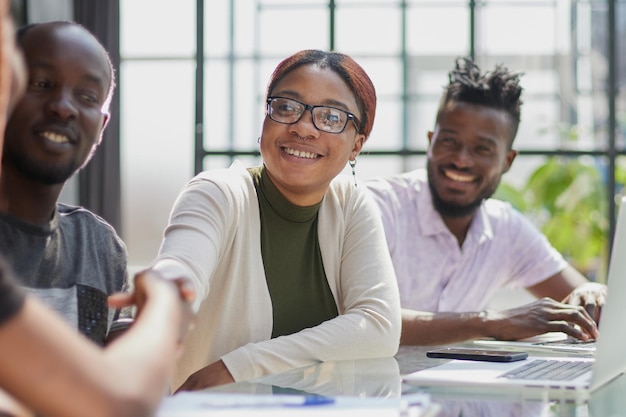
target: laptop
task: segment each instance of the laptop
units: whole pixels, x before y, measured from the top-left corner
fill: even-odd
[[[531,352],[558,352],[593,356],[596,349],[596,340],[586,341],[582,341],[561,332],[549,332],[543,334],[523,339],[512,341],[489,339],[482,339],[474,340],[472,344],[489,348],[497,348],[521,350]]]
[[[547,391],[567,397],[577,397],[586,396],[626,372],[626,332],[622,323],[626,315],[626,304],[622,301],[626,292],[626,218],[626,196],[621,200],[607,280],[608,292],[599,327],[600,334],[596,342],[595,357],[583,357],[579,355],[554,357],[530,356],[522,361],[504,363],[454,360],[441,365],[404,375],[403,379],[406,384],[426,387],[435,386],[470,388],[498,388],[523,389],[527,394],[534,390],[543,394]],[[589,369],[581,370],[582,374],[570,380],[540,376],[536,371],[534,376],[520,378],[502,376],[510,372],[515,372],[521,367],[527,367],[534,360],[547,361],[552,364],[563,366],[570,363],[576,367]]]

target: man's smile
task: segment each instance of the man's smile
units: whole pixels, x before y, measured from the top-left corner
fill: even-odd
[[[460,182],[467,183],[475,181],[477,177],[473,175],[466,174],[460,173],[457,171],[455,171],[447,169],[443,169],[442,171],[445,177],[454,181]]]
[[[48,131],[46,131],[41,133],[41,136],[50,141],[56,143],[68,143],[70,142],[69,138],[65,135],[60,134]]]

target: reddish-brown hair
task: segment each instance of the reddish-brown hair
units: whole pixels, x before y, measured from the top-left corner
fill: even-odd
[[[360,65],[347,55],[336,52],[327,52],[319,50],[303,50],[281,61],[271,75],[267,88],[266,97],[271,96],[273,89],[287,74],[304,65],[316,65],[322,68],[328,68],[340,76],[354,94],[360,113],[360,132],[367,139],[372,130],[376,108],[376,93],[375,88],[370,78]]]

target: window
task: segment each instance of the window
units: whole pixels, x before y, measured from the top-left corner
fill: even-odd
[[[264,90],[271,71],[281,59],[302,48],[333,49],[350,54],[368,71],[377,88],[379,102],[373,131],[357,163],[358,178],[400,172],[424,166],[428,130],[432,129],[441,88],[447,83],[447,74],[457,56],[472,55],[484,70],[500,63],[524,73],[522,121],[515,145],[521,153],[510,172],[503,176],[504,191],[523,188],[532,172],[553,161],[575,161],[594,170],[604,195],[591,212],[600,219],[602,245],[588,274],[603,280],[614,216],[614,199],[626,177],[624,133],[626,129],[626,0],[601,1],[549,0],[506,1],[348,0],[309,0],[303,3],[284,0],[237,1],[233,0],[187,1],[173,5],[165,0],[135,0],[122,3],[122,125],[124,234],[133,264],[144,265],[155,256],[172,203],[184,183],[198,170],[226,167],[236,158],[251,164],[260,162],[256,147],[263,116]],[[202,89],[195,80],[196,44],[203,44],[204,72]],[[534,219],[545,226],[545,212]],[[202,17],[196,26],[197,9]],[[195,108],[196,95],[202,98]]]

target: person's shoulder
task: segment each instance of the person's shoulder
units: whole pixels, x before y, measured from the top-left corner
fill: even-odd
[[[77,229],[89,230],[92,234],[108,235],[113,236],[116,240],[120,240],[114,227],[102,217],[86,208],[81,206],[58,202],[57,205],[57,209],[59,217],[59,228],[66,229],[70,227]]]
[[[340,174],[332,180],[325,194],[323,201],[323,205],[333,205],[337,204],[343,208],[342,210],[350,212],[357,207],[362,207],[363,204],[375,206],[372,196],[361,181],[357,180],[356,185],[354,179],[351,175]]]
[[[72,205],[67,203],[57,202],[57,210],[61,218],[66,219],[70,221],[83,221],[94,222],[102,225],[108,227],[112,227],[105,219],[86,208],[82,206],[76,205]]]
[[[250,168],[245,165],[239,160],[234,160],[231,165],[227,167],[207,169],[197,174],[195,178],[234,178],[241,177],[247,175]]]
[[[526,216],[511,204],[510,202],[493,198],[488,198],[482,204],[481,208],[491,221],[496,221],[501,224],[518,225],[521,223],[530,223]]]
[[[424,169],[415,170],[393,175],[373,177],[365,182],[368,189],[375,192],[396,192],[403,189],[408,190],[420,190],[423,185],[427,182],[427,175]]]
[[[207,186],[210,184],[218,188],[225,189],[233,189],[249,187],[252,183],[252,176],[246,167],[240,161],[235,161],[229,168],[220,168],[210,169],[200,172],[189,181],[187,186]]]
[[[394,175],[381,177],[373,178],[366,183],[368,191],[374,198],[378,205],[388,208],[391,207],[414,206],[419,199],[424,190],[428,190],[426,172],[422,169],[416,170]]]
[[[364,191],[363,186],[359,187],[359,183],[355,184],[354,179],[348,175],[341,174],[337,176],[330,182],[329,187],[326,193],[327,196],[332,196],[339,197],[344,199],[348,197],[360,194]]]
[[[344,174],[340,174],[331,181],[322,201],[320,208],[320,218],[324,217],[325,219],[332,218],[333,222],[330,223],[324,222],[325,225],[332,224],[339,218],[343,218],[347,223],[372,216],[376,212],[377,208],[376,204],[371,194],[367,191],[365,186],[357,180],[356,186],[352,176]]]
[[[510,202],[494,198],[489,198],[483,201],[482,207],[490,214],[498,215],[505,214],[522,214],[515,208],[514,208]]]

